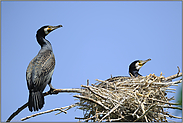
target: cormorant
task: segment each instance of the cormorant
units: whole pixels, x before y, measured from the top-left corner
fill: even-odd
[[[37,111],[43,107],[44,103],[44,97],[43,93],[42,93],[48,83],[50,89],[49,93],[51,94],[55,94],[53,92],[54,89],[52,85],[51,84],[52,75],[54,70],[55,64],[55,59],[52,48],[51,43],[47,40],[45,38],[50,32],[58,28],[62,27],[62,25],[57,25],[59,26],[44,26],[42,27],[38,30],[36,35],[37,41],[41,47],[40,51],[38,52],[37,56],[34,57],[29,64],[26,71],[26,76],[27,84],[29,91],[28,107],[31,112],[34,110],[35,111]]]
[[[133,75],[135,77],[142,76],[142,75],[138,73],[141,67],[146,63],[152,59],[148,59],[146,60],[136,60],[132,62],[129,66],[129,74],[132,78]],[[107,81],[112,82],[116,80],[121,79],[125,80],[131,78],[127,76],[115,76],[117,77],[113,77],[106,80]]]
[[[142,61],[144,60],[137,60],[131,63],[129,67],[129,74],[132,74],[134,77],[142,76],[142,75],[138,73],[141,67],[146,63],[152,59],[148,59],[146,60]],[[130,76],[131,76],[132,75],[130,75]]]

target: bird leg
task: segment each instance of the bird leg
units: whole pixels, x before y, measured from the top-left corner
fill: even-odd
[[[53,87],[51,83],[51,78],[48,84],[50,88],[51,89],[47,92],[50,94],[58,94],[58,92],[54,92],[55,88]]]

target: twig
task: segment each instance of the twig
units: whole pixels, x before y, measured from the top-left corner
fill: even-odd
[[[160,82],[162,83],[158,82],[154,82],[151,84],[156,85],[174,85],[182,82],[182,80],[176,80],[178,81],[170,82]]]
[[[176,80],[178,81],[170,82],[154,82],[150,84],[155,85],[166,85],[177,86],[179,85],[177,84],[182,82],[182,80]],[[140,85],[140,84],[139,83],[139,85]]]
[[[6,122],[9,122],[17,115],[24,109],[28,106],[28,103],[25,103],[24,105],[19,108],[18,109],[18,110],[13,113],[8,119]]]
[[[105,109],[108,110],[109,108],[105,106],[99,101],[97,101],[91,98],[83,96],[77,95],[72,96],[78,98],[79,98],[90,101],[99,105]]]
[[[178,65],[177,67],[178,69],[178,71],[177,76],[180,72],[180,69]]]
[[[147,112],[144,110],[144,102],[141,103],[141,108],[143,112],[143,114],[145,114]],[[143,118],[143,117],[145,117],[146,122],[148,122],[146,115],[144,115],[142,117],[140,116],[139,119]],[[144,100],[145,101],[145,100]],[[140,117],[141,117],[141,118]]]
[[[66,111],[72,108],[80,105],[79,101],[78,103],[73,104],[65,107],[61,107],[61,109],[65,109],[64,112],[65,111]],[[63,112],[59,112],[59,113],[54,114],[57,115]],[[66,109],[64,108],[68,108]]]
[[[67,112],[62,110],[61,108],[54,108],[56,109],[49,110],[42,112],[31,115],[21,119],[21,121],[27,120],[28,119],[32,117],[33,117],[44,114],[53,112],[54,111],[60,111],[65,113],[66,115],[67,113]]]
[[[88,122],[88,120],[89,120],[96,117],[96,116],[100,114],[98,113],[95,114],[95,115],[86,119],[85,119],[81,121]],[[101,112],[101,114],[102,114],[102,113]]]
[[[169,117],[173,118],[182,119],[182,117],[174,116],[170,114],[169,115],[168,113]]]
[[[89,79],[87,79],[87,87],[89,84]]]
[[[147,99],[151,100],[164,103],[166,104],[175,105],[179,105],[179,103],[175,103],[167,102],[162,100],[158,100],[153,98],[149,98]]]
[[[92,89],[91,90],[91,86],[80,85],[82,86],[80,87],[84,87],[87,88],[93,93],[98,96],[102,98],[106,99],[108,98],[104,96],[99,94]],[[95,88],[94,86],[93,88]]]
[[[99,80],[99,79],[95,79],[95,81],[106,83],[108,82],[101,80]]]
[[[134,112],[132,115],[132,116],[136,115],[137,111],[141,108],[141,105],[138,105],[138,107]],[[137,116],[137,118],[138,118],[138,117]]]
[[[118,102],[119,101],[112,99],[112,98],[101,95],[100,94],[96,92],[92,89],[90,88],[96,88],[94,87],[81,85],[81,87],[83,87],[88,88],[91,92],[100,97],[107,100],[107,99],[111,99],[111,100],[116,102],[117,104]]]
[[[161,89],[164,90],[172,90],[176,91],[176,89],[171,88],[167,88],[165,89]]]
[[[103,117],[102,118],[99,122],[100,122],[111,113],[118,108],[121,104],[122,103],[125,101],[125,98],[122,100],[112,109]]]
[[[167,81],[177,78],[183,75],[182,74],[182,73],[177,72],[179,73],[176,74],[165,78],[166,82]]]
[[[109,121],[111,122],[118,121],[122,119],[122,116],[121,118],[115,119],[110,119]]]
[[[111,95],[114,96],[114,94],[110,91],[104,88],[100,88],[101,91],[104,91],[111,94]],[[85,88],[92,88],[96,90],[98,89],[100,89],[96,87],[92,87],[92,86],[85,86],[85,85],[81,85],[81,87],[85,87]],[[103,96],[103,98],[105,98],[106,99],[106,97]],[[107,98],[109,98],[107,97]],[[96,94],[97,95],[97,94]]]
[[[55,89],[54,92],[63,93],[61,92],[74,93],[81,93],[84,91],[81,89]],[[9,122],[17,115],[24,109],[28,106],[28,102],[26,103],[15,111],[7,120],[6,122]],[[46,92],[42,94],[45,96],[50,95],[49,92]]]
[[[182,119],[182,117],[174,116],[170,114],[166,113],[167,114],[162,114],[158,113],[158,115],[159,115],[172,118]],[[168,118],[168,120],[169,120],[169,119]]]
[[[178,107],[171,106],[165,105],[157,105],[157,107],[168,108],[177,109],[182,110],[182,108]]]
[[[135,122],[139,120],[145,116],[150,110],[151,109],[158,104],[154,104],[150,106],[149,109],[146,110],[144,114],[143,112],[143,115],[142,115],[137,119],[134,121],[132,122]]]
[[[75,117],[75,119],[87,119],[85,118]]]
[[[27,120],[28,119],[32,117],[33,117],[44,114],[49,113],[56,111],[65,112],[63,113],[67,114],[67,110],[69,110],[69,109],[78,105],[80,104],[78,103],[76,103],[65,107],[57,108],[50,110],[49,110],[42,112],[31,115],[21,119],[21,121]],[[66,108],[67,108],[66,110],[62,110]],[[58,114],[57,112],[56,116]]]
[[[99,114],[96,113],[95,115],[86,119],[82,120],[82,121],[86,122],[91,119],[97,117],[95,116]]]
[[[84,92],[83,89],[77,88],[73,88],[75,89],[56,89],[52,92],[64,93],[62,92],[71,93],[80,93]],[[46,93],[45,91],[44,96],[49,95],[49,91],[47,92]]]

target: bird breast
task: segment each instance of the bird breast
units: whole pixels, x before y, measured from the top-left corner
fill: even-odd
[[[48,84],[49,80],[50,80],[54,70],[55,64],[55,58],[53,52],[50,50],[46,50],[44,51],[40,51],[37,56],[33,59],[31,61],[29,64],[29,65],[26,72],[26,77],[29,90],[33,88],[36,89],[41,88],[39,87],[44,88],[46,87],[42,87],[40,86]]]

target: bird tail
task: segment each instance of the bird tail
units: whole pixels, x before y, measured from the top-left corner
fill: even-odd
[[[44,103],[44,96],[42,92],[38,91],[36,92],[30,91],[29,94],[28,107],[30,112],[31,111],[32,113],[33,109],[35,111],[37,111],[43,107]]]

